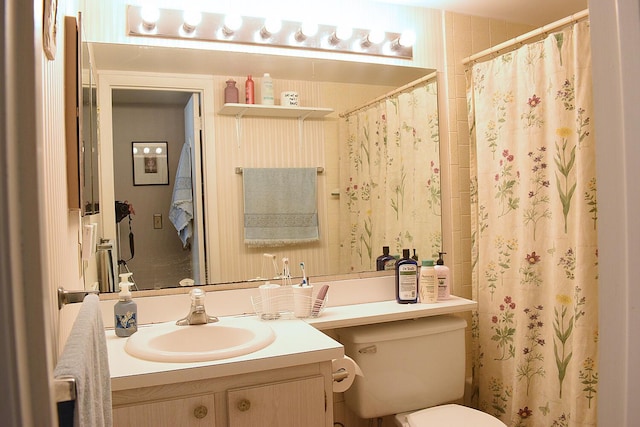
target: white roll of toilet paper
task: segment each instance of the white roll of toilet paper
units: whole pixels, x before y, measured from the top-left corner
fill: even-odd
[[[354,381],[356,375],[364,376],[361,369],[351,358],[345,355],[343,358],[332,360],[333,383],[333,392],[337,393],[346,391],[350,388]]]

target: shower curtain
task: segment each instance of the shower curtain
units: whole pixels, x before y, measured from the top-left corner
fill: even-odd
[[[340,249],[341,271],[370,271],[376,269],[376,258],[382,254],[382,246],[389,246],[391,255],[401,255],[403,249],[409,249],[421,259],[436,259],[441,248],[441,220],[439,140],[437,98],[437,82],[433,79],[419,84],[405,92],[388,97],[372,105],[349,114],[344,120],[345,126],[341,126],[341,139],[347,143],[341,145]]]
[[[543,40],[529,44],[485,62],[474,64],[467,72],[467,92],[470,128],[471,162],[473,297],[478,303],[472,325],[474,400],[479,408],[499,418],[509,426],[595,426],[598,383],[598,299],[597,205],[589,23],[583,21],[549,35]]]

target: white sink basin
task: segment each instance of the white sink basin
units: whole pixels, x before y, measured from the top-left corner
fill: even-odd
[[[235,318],[223,318],[218,322],[201,325],[177,326],[174,321],[141,328],[128,339],[125,345],[125,350],[132,356],[146,360],[162,362],[200,362],[224,359],[248,354],[266,347],[275,340],[275,334],[271,327],[255,319]]]

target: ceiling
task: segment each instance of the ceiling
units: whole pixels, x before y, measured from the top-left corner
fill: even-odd
[[[537,27],[545,25],[579,12],[588,8],[588,0],[373,0],[383,3],[390,3],[446,10],[463,14],[500,19],[515,23],[527,24]]]

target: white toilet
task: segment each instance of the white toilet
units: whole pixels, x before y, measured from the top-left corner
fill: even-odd
[[[338,330],[339,337],[345,349],[345,353],[359,365],[364,375],[356,377],[352,386],[345,393],[346,404],[359,418],[368,419],[397,414],[395,419],[398,426],[411,427],[506,427],[501,421],[483,412],[456,404],[446,404],[463,398],[465,382],[465,334],[466,322],[458,317],[447,315],[442,315],[412,320],[407,320],[346,328]]]

